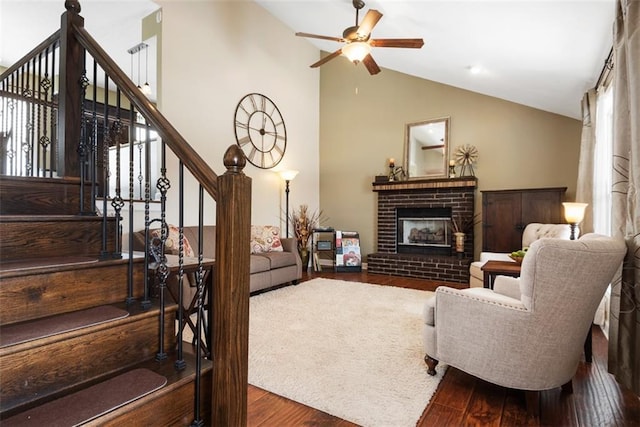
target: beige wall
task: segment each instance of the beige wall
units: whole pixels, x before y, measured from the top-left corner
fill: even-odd
[[[260,6],[251,2],[182,2],[159,0],[162,9],[161,66],[162,72],[160,109],[187,140],[209,164],[217,174],[224,173],[222,159],[227,148],[236,142],[234,134],[234,114],[237,104],[244,95],[254,92],[265,94],[275,102],[284,117],[288,137],[286,153],[279,167],[285,169],[296,169],[300,172],[293,182],[290,197],[291,207],[306,202],[313,210],[319,207],[318,183],[319,87],[319,71],[304,66],[318,60],[319,52],[307,41],[293,36],[293,31],[274,18]],[[244,172],[252,178],[252,223],[257,224],[279,224],[284,228],[284,183],[273,170],[263,170],[248,164]],[[197,198],[197,186],[189,181],[186,192],[188,224],[198,220],[194,202]],[[216,213],[209,207],[206,222],[213,222]],[[170,170],[170,175],[175,183],[175,170]]]
[[[322,210],[329,219],[327,224],[343,230],[360,231],[362,253],[367,254],[376,251],[376,210],[377,196],[371,190],[375,174],[387,174],[387,160],[393,158],[401,165],[404,153],[404,132],[406,123],[447,116],[451,118],[450,142],[452,151],[459,145],[472,144],[479,150],[479,159],[475,169],[479,187],[476,198],[476,212],[481,210],[481,190],[567,186],[567,200],[574,200],[581,127],[578,120],[565,117],[385,69],[377,76],[370,76],[362,65],[355,67],[341,56],[324,65],[321,72],[320,123],[320,199]],[[476,256],[481,246],[481,228],[476,228]]]

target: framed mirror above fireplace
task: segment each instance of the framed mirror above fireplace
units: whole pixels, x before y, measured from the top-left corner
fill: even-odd
[[[405,168],[409,179],[448,178],[449,141],[449,135],[450,117],[439,118],[406,124],[405,135]]]

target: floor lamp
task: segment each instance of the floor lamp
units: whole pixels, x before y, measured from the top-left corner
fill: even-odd
[[[566,202],[563,203],[565,214],[565,218],[566,222],[570,225],[571,232],[570,236],[570,240],[575,240],[577,236],[575,232],[577,226],[584,218],[585,210],[588,204],[584,203],[572,203]]]
[[[285,190],[286,198],[286,238],[290,237],[289,236],[289,201],[290,183],[296,176],[299,172],[296,170],[286,170],[278,172],[284,181],[285,179],[286,186]]]

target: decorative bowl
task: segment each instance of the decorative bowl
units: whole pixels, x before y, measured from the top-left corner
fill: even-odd
[[[509,255],[510,258],[516,262],[516,263],[521,264],[524,257],[518,257],[511,255]]]

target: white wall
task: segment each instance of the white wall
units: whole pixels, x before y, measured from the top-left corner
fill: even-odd
[[[237,104],[244,95],[254,92],[262,93],[274,101],[284,117],[288,136],[286,153],[278,168],[300,170],[299,174],[291,184],[290,204],[292,208],[304,203],[317,210],[319,204],[319,71],[306,66],[319,58],[319,51],[305,40],[295,37],[293,31],[278,21],[257,4],[241,1],[179,1],[161,0],[162,14],[161,73],[159,109],[207,162],[218,175],[224,173],[223,156],[228,146],[235,144],[234,127],[234,114]],[[252,180],[252,224],[280,224],[284,230],[284,183],[273,170],[263,170],[248,164],[244,171]],[[194,224],[197,220],[197,186],[191,179],[186,189],[187,204],[185,224]],[[215,210],[212,205],[207,208],[205,223],[215,223]],[[172,161],[169,171],[171,181],[177,185],[176,168]],[[169,221],[177,221],[177,210],[169,211]],[[170,206],[176,206],[172,199]]]

